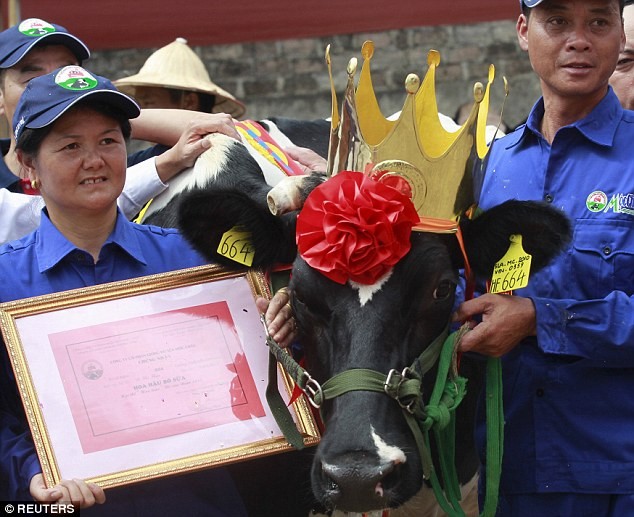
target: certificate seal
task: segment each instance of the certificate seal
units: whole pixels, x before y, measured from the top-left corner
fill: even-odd
[[[103,374],[103,366],[99,362],[94,360],[90,360],[83,363],[82,368],[82,373],[84,377],[90,380],[96,380],[100,378]]]

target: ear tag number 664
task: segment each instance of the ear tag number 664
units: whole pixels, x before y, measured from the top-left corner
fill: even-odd
[[[234,227],[224,233],[218,247],[217,252],[223,256],[248,267],[252,266],[254,255],[254,250],[251,244],[251,233],[243,231],[239,227]]]
[[[511,235],[509,248],[503,257],[495,264],[491,282],[490,293],[500,293],[507,292],[526,287],[529,279],[531,259],[531,255],[525,252],[522,246],[522,235]]]

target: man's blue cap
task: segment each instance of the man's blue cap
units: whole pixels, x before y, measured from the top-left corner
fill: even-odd
[[[71,65],[32,79],[29,83],[19,99],[13,119],[14,136],[17,142],[24,128],[36,129],[45,127],[54,122],[68,110],[80,101],[89,98],[94,101],[109,105],[120,111],[129,118],[137,118],[140,113],[140,108],[132,98],[118,91],[111,81],[103,77],[91,73],[79,66]]]
[[[525,5],[530,8],[532,8],[540,4],[543,0],[520,0],[520,6]]]
[[[35,18],[31,18],[0,32],[0,68],[4,69],[12,67],[17,63],[35,46],[43,44],[58,44],[67,47],[78,59],[80,63],[91,56],[87,46],[79,39],[68,32],[64,27]]]

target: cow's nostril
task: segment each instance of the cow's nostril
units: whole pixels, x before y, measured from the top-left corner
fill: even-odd
[[[390,468],[384,469],[382,478],[381,479],[381,485],[383,490],[388,491],[394,488],[399,482],[402,476],[403,476],[402,469],[403,464],[397,463],[392,463]]]
[[[388,507],[394,496],[393,492],[399,480],[400,470],[393,462],[372,465],[367,463],[368,457],[359,458],[352,454],[348,454],[338,458],[338,463],[322,463],[322,489],[325,497],[333,507],[350,512],[363,512]]]

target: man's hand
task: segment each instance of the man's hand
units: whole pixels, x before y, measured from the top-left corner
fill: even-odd
[[[536,334],[536,317],[533,302],[528,298],[496,294],[485,294],[479,297],[462,303],[454,315],[452,320],[462,322],[468,321],[477,315],[482,315],[482,322],[475,325],[471,331],[466,333],[460,341],[459,348],[462,352],[473,351],[489,356],[498,357],[510,351],[524,338]]]
[[[88,508],[96,504],[103,504],[106,499],[103,489],[93,483],[86,483],[85,481],[77,479],[71,480],[63,480],[58,484],[51,488],[46,488],[42,474],[37,474],[31,479],[30,486],[30,493],[34,500],[43,503],[71,503],[82,508]]]
[[[295,146],[289,146],[284,148],[284,150],[288,155],[291,158],[299,164],[304,173],[309,174],[314,171],[321,172],[326,172],[327,168],[327,161],[315,152],[307,148]]]
[[[259,311],[265,315],[265,320],[270,336],[277,342],[280,347],[288,347],[292,342],[296,335],[296,326],[291,307],[289,302],[290,298],[287,288],[281,288],[270,301],[258,296],[256,300],[256,305]]]
[[[156,166],[159,177],[163,182],[167,182],[177,174],[186,169],[193,166],[199,155],[211,147],[211,143],[205,136],[214,133],[221,133],[238,140],[240,139],[233,120],[228,114],[196,114],[174,146],[156,158]]]

